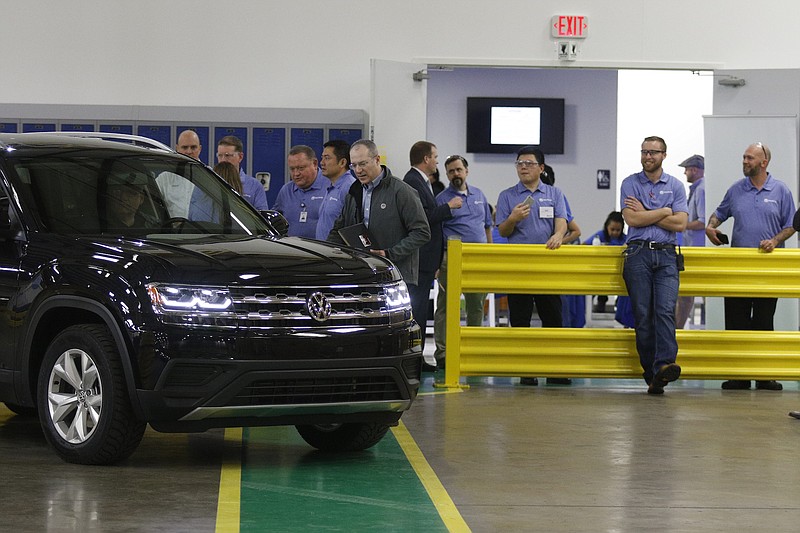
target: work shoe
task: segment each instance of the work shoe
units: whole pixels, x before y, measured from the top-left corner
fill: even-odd
[[[520,378],[520,385],[537,386],[538,384],[538,379],[535,377],[524,377]]]
[[[546,380],[546,384],[549,385],[571,385],[573,381],[569,378],[547,378]]]
[[[669,363],[660,367],[653,378],[652,383],[659,385],[663,388],[668,383],[676,380],[680,377],[681,371],[681,367],[675,363]]]
[[[756,389],[763,390],[768,390],[779,391],[783,389],[783,385],[774,380],[761,380],[756,382]]]
[[[725,390],[748,390],[751,386],[751,382],[748,380],[727,380],[722,383],[721,388]]]
[[[680,366],[674,363],[662,365],[648,384],[648,394],[660,395],[664,393],[664,387],[670,382],[677,380],[681,374],[681,370]]]

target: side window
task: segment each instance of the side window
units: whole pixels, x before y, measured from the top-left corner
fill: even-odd
[[[18,214],[12,205],[7,191],[1,182],[0,185],[0,239],[2,243],[0,255],[4,258],[8,253],[12,253],[12,240],[25,238],[24,236]]]
[[[11,208],[8,195],[7,194],[4,187],[0,186],[0,231],[5,233],[11,229]]]

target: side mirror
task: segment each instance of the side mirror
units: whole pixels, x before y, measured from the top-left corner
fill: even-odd
[[[286,218],[279,212],[271,210],[264,210],[260,212],[264,218],[277,234],[283,237],[287,236],[289,224]]]

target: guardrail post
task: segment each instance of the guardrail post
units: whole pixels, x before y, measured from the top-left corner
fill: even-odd
[[[461,275],[462,265],[462,243],[460,239],[454,238],[448,240],[447,255],[446,318],[446,353],[445,357],[446,365],[444,387],[459,387],[460,369],[461,336],[460,311],[460,300],[462,289]]]

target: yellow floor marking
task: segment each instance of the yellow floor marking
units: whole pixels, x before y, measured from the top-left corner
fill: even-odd
[[[438,389],[432,391],[420,392],[419,391],[418,396],[437,395],[455,393],[459,393],[464,392],[464,389],[458,388],[444,388]]]
[[[222,470],[221,468],[217,513],[216,533],[240,533],[240,512],[241,478],[242,458],[241,454],[243,433],[242,428],[226,428],[225,433]]]
[[[392,429],[393,434],[429,495],[445,525],[450,532],[467,532],[471,531],[453,503],[451,499],[404,424],[401,420],[398,426]]]

